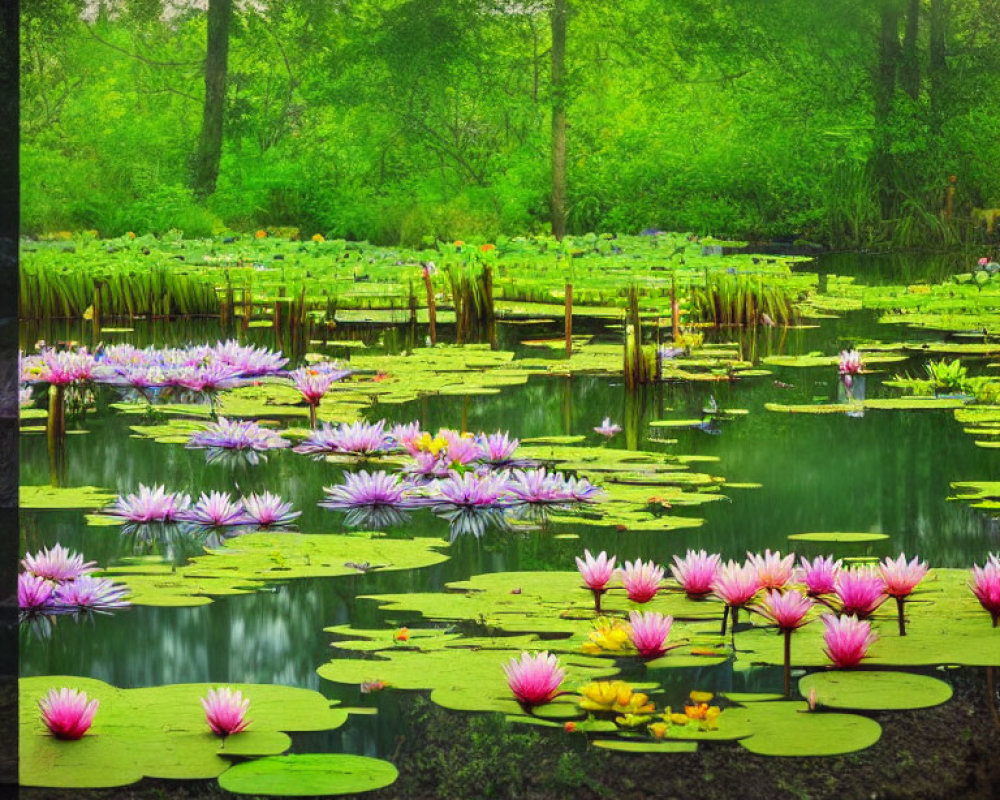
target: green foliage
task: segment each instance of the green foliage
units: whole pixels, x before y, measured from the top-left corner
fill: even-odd
[[[548,228],[550,178],[549,22],[547,13],[507,3],[504,13],[482,0],[360,0],[346,13],[338,4],[299,0],[236,13],[231,37],[223,154],[217,191],[201,205],[189,193],[204,92],[205,17],[195,9],[164,22],[157,0],[132,0],[92,23],[82,22],[76,1],[22,4],[22,223],[25,234],[96,229],[104,236],[180,230],[202,237],[224,226],[237,231],[293,225],[305,234],[415,247],[429,237],[445,240],[542,232]],[[947,4],[947,67],[933,73],[921,41],[922,82],[916,99],[896,90],[885,118],[873,117],[879,13],[860,0],[835,0],[832,8],[803,8],[795,1],[738,0],[710,10],[694,0],[668,6],[649,1],[571,3],[567,58],[569,227],[573,234],[594,230],[636,231],[653,226],[722,236],[811,240],[858,247],[952,245],[983,234],[971,210],[1000,207],[1000,126],[992,99],[1000,90],[999,23],[973,0]],[[942,218],[947,177],[956,175],[953,218]]]
[[[968,384],[968,370],[958,358],[949,362],[945,359],[929,362],[926,368],[936,392],[963,392]]]

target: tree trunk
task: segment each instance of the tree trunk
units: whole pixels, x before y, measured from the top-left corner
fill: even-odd
[[[552,180],[551,215],[552,234],[561,241],[566,231],[566,111],[565,64],[567,0],[554,0],[551,15],[551,62],[552,122],[551,145]]]
[[[900,73],[900,84],[913,101],[919,99],[920,83],[920,77],[918,47],[920,0],[908,0],[905,33],[903,43]]]
[[[874,173],[878,186],[880,204],[883,218],[890,218],[893,213],[893,187],[890,117],[893,105],[900,54],[898,30],[900,12],[896,0],[884,0],[880,9],[879,57],[874,83],[874,120],[875,124],[873,161]]]
[[[197,152],[194,173],[193,188],[198,197],[206,197],[215,191],[221,156],[230,28],[232,15],[232,0],[209,0],[207,19],[207,50],[205,62],[205,93],[202,129]]]
[[[944,99],[946,80],[946,32],[947,8],[945,0],[930,0],[929,29],[929,49],[928,72],[930,83],[930,95],[933,125],[940,128],[940,117]]]

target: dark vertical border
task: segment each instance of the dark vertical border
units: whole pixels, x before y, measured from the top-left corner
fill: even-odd
[[[19,551],[18,498],[18,324],[19,148],[19,0],[1,0],[0,5],[0,798],[17,797],[17,705],[18,637],[16,579]]]

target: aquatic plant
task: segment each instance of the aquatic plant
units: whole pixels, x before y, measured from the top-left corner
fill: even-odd
[[[419,499],[408,494],[413,487],[397,474],[391,474],[383,470],[370,472],[362,469],[358,472],[344,472],[344,484],[322,488],[327,496],[319,505],[330,508],[350,508],[368,506],[387,506],[399,508],[407,508],[419,504]]]
[[[581,645],[582,652],[590,654],[613,653],[622,653],[631,642],[631,629],[629,625],[621,620],[602,617],[594,621],[594,629],[587,634],[588,640]]]
[[[818,556],[811,561],[802,556],[799,569],[795,577],[796,582],[801,582],[806,586],[808,596],[816,596],[835,593],[836,589],[836,577],[840,571],[842,563],[840,559],[834,561],[832,556]]]
[[[178,520],[208,527],[220,527],[244,524],[247,520],[242,503],[233,500],[228,492],[211,491],[209,494],[203,493],[195,504],[177,515]]]
[[[63,740],[77,740],[83,737],[91,726],[100,704],[97,699],[90,700],[85,692],[67,688],[57,690],[53,688],[43,697],[38,702],[43,722],[54,737]]]
[[[245,383],[238,368],[219,362],[210,362],[203,365],[188,367],[183,367],[176,370],[171,379],[173,384],[204,394],[212,400],[216,393],[222,390],[234,388]]]
[[[794,568],[794,553],[782,558],[780,551],[771,552],[768,548],[763,556],[747,551],[748,561],[756,570],[759,587],[765,589],[781,589],[792,579]]]
[[[55,589],[54,600],[56,605],[66,608],[73,608],[81,610],[107,610],[126,607],[131,604],[125,599],[129,593],[128,588],[109,579],[83,575],[73,580],[59,584]]]
[[[515,463],[513,456],[519,445],[519,439],[509,437],[508,432],[498,431],[492,434],[479,436],[477,442],[482,454],[481,460],[492,466],[509,466]]]
[[[866,656],[870,647],[879,637],[872,631],[870,622],[851,615],[836,616],[831,614],[826,614],[821,617],[825,627],[823,636],[825,644],[824,652],[836,668],[854,667]]]
[[[220,362],[237,368],[244,377],[263,376],[280,372],[288,362],[287,358],[283,357],[281,352],[275,352],[264,347],[256,348],[251,345],[241,345],[237,340],[228,340],[224,342],[218,342],[210,351],[212,357]]]
[[[18,582],[17,591],[19,608],[23,610],[36,610],[49,606],[52,602],[56,587],[54,583],[40,576],[25,572],[18,575]]]
[[[159,364],[129,364],[99,369],[96,375],[96,382],[122,388],[134,389],[149,402],[149,395],[148,390],[160,388],[171,384],[178,385],[179,375],[177,370],[171,371],[168,375]]]
[[[44,548],[33,555],[28,553],[21,563],[25,570],[35,576],[57,582],[71,580],[93,571],[96,566],[95,562],[85,562],[83,555],[69,550],[57,543],[50,548]]]
[[[573,495],[566,491],[565,483],[560,474],[556,473],[548,473],[545,467],[525,470],[515,469],[509,482],[508,489],[520,502],[541,504],[566,502],[575,499]]]
[[[908,564],[904,553],[895,560],[886,557],[879,567],[879,572],[885,587],[884,591],[889,596],[894,598],[897,604],[898,623],[900,636],[905,636],[904,602],[926,575],[928,571],[928,566],[926,562],[920,562],[916,556]]]
[[[451,468],[462,467],[482,459],[483,451],[480,445],[473,437],[445,429],[438,433],[447,443],[444,454]]]
[[[610,439],[612,437],[621,432],[622,428],[618,424],[612,423],[610,417],[605,417],[600,426],[592,428],[595,432]]]
[[[725,325],[754,326],[759,324],[790,325],[798,321],[799,315],[795,307],[795,296],[790,289],[776,282],[765,282],[759,277],[714,273],[708,277],[704,287],[692,287],[690,302],[690,308],[693,319],[711,323],[717,327]]]
[[[559,688],[565,677],[565,670],[560,667],[556,656],[544,651],[533,655],[523,651],[520,658],[512,658],[508,664],[502,665],[507,679],[508,685],[519,703],[527,709],[549,702],[558,694]]]
[[[251,420],[232,420],[220,416],[216,421],[208,425],[205,429],[192,434],[185,446],[191,449],[211,449],[246,450],[258,453],[289,447],[290,443],[278,433]]]
[[[421,437],[423,433],[419,421],[414,421],[409,423],[393,425],[389,432],[389,434],[394,445],[394,449],[401,449],[414,455],[417,450],[411,449],[415,440]]]
[[[140,523],[173,521],[190,506],[190,497],[184,494],[167,492],[162,484],[150,488],[141,483],[137,493],[118,496],[113,505],[104,512],[109,515],[120,517],[130,522]]]
[[[752,607],[752,609],[777,626],[784,639],[784,692],[786,697],[790,697],[791,651],[791,635],[793,631],[807,623],[806,616],[814,604],[813,600],[805,596],[797,590],[791,589],[783,592],[777,589],[771,589],[766,593],[762,602]]]
[[[334,383],[349,375],[349,371],[336,368],[331,365],[314,365],[310,367],[302,367],[287,373],[309,407],[310,427],[316,427],[316,410],[322,399]]]
[[[666,644],[674,619],[672,616],[649,611],[641,612],[633,610],[629,614],[629,621],[631,628],[631,641],[643,658],[655,658],[661,656],[669,649]]]
[[[983,566],[973,565],[971,572],[972,577],[970,587],[980,604],[991,616],[993,627],[1000,625],[1000,559],[992,554]]]
[[[453,474],[448,478],[436,481],[433,486],[434,500],[439,503],[464,507],[485,508],[509,503],[511,498],[512,484],[506,470],[498,473],[488,473],[480,475],[475,473]]]
[[[253,493],[240,499],[246,521],[261,527],[287,525],[300,516],[302,512],[292,510],[292,504],[284,501],[280,496],[266,491],[261,494]]]
[[[206,697],[200,699],[205,713],[207,722],[211,730],[215,735],[224,737],[242,732],[251,723],[247,718],[249,706],[249,698],[244,698],[241,691],[232,689],[228,687],[209,690]]]
[[[841,351],[838,371],[841,376],[856,375],[862,371],[863,365],[861,354],[856,349]]]
[[[373,455],[391,450],[394,444],[390,434],[384,431],[384,419],[372,424],[362,421],[358,421],[352,424],[342,423],[336,428],[325,422],[320,429],[312,431],[311,435],[295,448],[295,452],[306,454],[334,453],[364,456]]]
[[[697,597],[705,595],[712,591],[712,586],[719,572],[721,558],[720,554],[708,554],[704,549],[699,551],[688,549],[684,558],[674,555],[673,559],[674,563],[670,568],[673,576],[683,588],[689,597]]]
[[[945,359],[929,362],[925,367],[932,382],[935,393],[961,393],[967,388],[969,381],[967,368],[961,363],[960,359],[956,358],[950,362]]]
[[[597,712],[628,714],[644,714],[653,712],[655,708],[654,704],[649,702],[647,694],[635,691],[626,681],[616,680],[614,681],[595,681],[581,688],[579,706],[586,711]]]
[[[867,618],[877,610],[887,598],[885,583],[882,578],[871,566],[855,566],[848,570],[842,570],[837,576],[835,582],[835,592],[841,604],[840,615],[854,615],[861,619]]]
[[[579,557],[575,558],[576,564],[586,586],[594,595],[595,612],[599,614],[602,595],[607,591],[607,585],[613,576],[616,559],[615,555],[609,558],[604,550],[595,559],[589,550],[585,550],[584,560]]]
[[[732,630],[734,637],[739,609],[745,607],[755,596],[761,587],[759,580],[757,568],[749,561],[741,565],[737,562],[731,560],[720,567],[719,572],[712,584],[712,593],[721,600],[726,606],[723,616],[722,635],[726,634],[727,614],[731,616]]]
[[[576,502],[590,503],[599,501],[604,496],[604,489],[590,483],[589,479],[572,477],[565,478],[562,473],[557,473],[561,486],[561,490],[566,499]]]
[[[438,478],[446,476],[450,473],[450,464],[444,455],[425,451],[419,451],[413,457],[413,462],[404,467],[407,472],[426,478],[434,477]]]
[[[37,367],[26,374],[22,373],[22,380],[29,382],[38,382],[58,386],[63,386],[92,379],[96,365],[95,359],[85,348],[58,351],[52,348],[43,348],[40,352],[37,360],[31,363]]]
[[[665,570],[651,560],[644,563],[640,558],[633,562],[625,562],[624,568],[618,568],[617,573],[627,592],[629,600],[639,603],[645,603],[652,599],[657,593]]]

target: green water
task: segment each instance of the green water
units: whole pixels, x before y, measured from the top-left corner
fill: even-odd
[[[889,534],[887,541],[853,548],[851,555],[918,554],[936,566],[966,566],[1000,544],[1000,534],[987,515],[947,499],[950,481],[989,479],[997,456],[975,446],[948,412],[868,412],[862,419],[838,415],[787,415],[766,411],[765,402],[800,403],[837,398],[836,368],[776,369],[773,375],[730,384],[669,384],[630,395],[618,379],[540,377],[491,397],[431,397],[400,406],[373,407],[367,416],[403,422],[418,419],[425,428],[507,429],[519,438],[560,434],[588,434],[607,415],[625,428],[609,445],[711,456],[719,460],[691,466],[737,483],[761,483],[761,488],[722,488],[728,500],[671,512],[705,519],[703,527],[666,532],[637,532],[550,526],[530,532],[489,531],[481,537],[457,536],[443,564],[426,569],[290,582],[253,594],[223,598],[193,609],[136,607],[107,616],[59,619],[54,626],[21,625],[21,674],[86,675],[125,687],[199,681],[280,683],[315,688],[349,703],[379,706],[380,715],[356,718],[340,731],[296,739],[298,750],[328,749],[391,755],[398,709],[410,696],[392,690],[364,697],[357,688],[321,682],[314,670],[330,657],[328,626],[349,623],[357,628],[420,624],[399,611],[387,616],[358,595],[443,589],[445,583],[489,571],[573,569],[573,557],[586,548],[666,563],[692,546],[740,559],[746,550],[789,549],[787,535],[811,531],[869,531]],[[102,412],[77,423],[89,433],[67,437],[64,466],[53,471],[42,434],[21,436],[21,481],[26,484],[96,485],[119,493],[150,482],[196,494],[211,489],[279,492],[303,512],[298,528],[309,533],[342,532],[344,515],[317,507],[323,487],[340,481],[340,468],[285,451],[272,454],[266,464],[243,468],[206,463],[204,453],[129,437],[130,418]],[[200,541],[159,542],[126,537],[116,527],[86,527],[81,512],[21,512],[21,552],[60,542],[107,566],[133,554],[158,554],[176,563],[200,551]],[[775,353],[836,352],[857,337],[921,338],[911,331],[882,326],[860,311],[803,331],[762,330],[741,343],[759,357]],[[669,670],[671,684],[680,687],[775,689],[780,686],[780,670],[733,671],[727,664],[701,670]],[[750,413],[723,423],[717,435],[694,429],[650,429],[651,419],[697,416],[712,394],[721,408],[746,408]],[[128,338],[137,343],[217,339],[217,325],[138,330]],[[391,536],[449,537],[448,523],[424,510],[387,532]],[[557,324],[534,326],[500,325],[501,346],[514,347],[518,339],[558,334]],[[895,372],[923,370],[916,358],[867,377],[867,397],[898,396],[880,381]],[[811,556],[824,550],[813,544],[797,551]],[[81,330],[66,326],[66,338],[79,338]],[[595,329],[602,336],[614,340],[615,331]],[[718,332],[718,340],[732,339],[733,332]],[[676,437],[674,445],[649,440]],[[362,333],[374,342],[380,330]],[[553,538],[570,532],[578,539]]]

